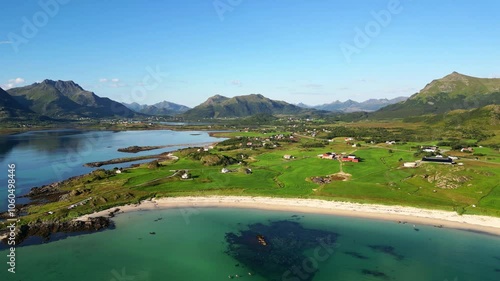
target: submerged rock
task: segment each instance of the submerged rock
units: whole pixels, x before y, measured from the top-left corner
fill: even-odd
[[[373,250],[377,252],[380,252],[393,256],[395,259],[400,260],[404,259],[404,256],[397,253],[396,252],[394,247],[385,245],[370,245],[369,247]]]
[[[226,253],[231,256],[251,271],[264,277],[268,280],[290,280],[295,276],[300,278],[300,280],[312,280],[318,269],[317,267],[318,263],[323,262],[334,253],[335,243],[339,234],[322,230],[310,229],[305,228],[297,222],[293,221],[273,221],[268,225],[259,223],[248,225],[246,229],[236,233],[226,233],[225,239],[228,244]],[[321,255],[321,261],[316,259],[313,263],[310,259],[315,259],[311,253],[309,257],[303,253],[307,252],[312,253],[315,251]],[[256,237],[264,236],[267,246],[263,246]]]
[[[369,275],[380,278],[387,279],[388,279],[388,277],[385,273],[375,270],[362,269],[364,270],[360,271],[365,275]]]
[[[360,259],[367,259],[369,258],[359,253],[351,251],[346,251],[343,253],[354,257]]]

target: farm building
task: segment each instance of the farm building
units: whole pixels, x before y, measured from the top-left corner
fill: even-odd
[[[454,164],[453,159],[446,157],[447,158],[441,157],[423,157],[422,160],[424,162],[445,163],[443,164]]]
[[[405,162],[403,165],[404,167],[411,168],[417,167],[417,163],[415,162]]]
[[[283,158],[288,160],[293,158],[293,156],[291,155],[284,155]]]
[[[335,153],[328,152],[321,155],[322,160],[323,159],[335,159],[336,155]]]
[[[350,155],[346,157],[345,156],[341,158],[341,161],[346,162],[355,162],[355,163],[359,162],[360,159],[353,155]]]

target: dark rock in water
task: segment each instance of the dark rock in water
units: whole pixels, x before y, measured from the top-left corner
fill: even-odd
[[[400,260],[404,259],[404,256],[396,253],[395,250],[395,248],[391,246],[381,245],[370,245],[369,247],[373,250],[377,252],[380,252],[385,253],[392,256],[398,260]]]
[[[495,272],[500,272],[500,269],[495,269]]]
[[[384,273],[376,270],[372,270],[364,269],[361,272],[365,275],[369,275],[380,278],[388,279],[388,276]]]
[[[62,222],[58,221],[40,221],[32,222],[27,225],[22,225],[17,229],[16,238],[16,246],[29,237],[34,236],[41,237],[45,242],[50,240],[53,234],[64,233],[69,234],[73,233],[92,232],[108,228],[113,227],[113,223],[108,218],[102,217],[97,217],[95,218],[90,218],[86,221],[66,221]],[[7,241],[1,241],[5,243]]]
[[[326,231],[313,229],[307,229],[297,222],[293,221],[272,221],[267,225],[259,223],[250,225],[239,232],[231,233],[226,233],[225,239],[228,244],[226,253],[230,255],[246,268],[250,271],[260,275],[264,277],[268,280],[291,280],[298,275],[290,270],[295,267],[303,269],[303,262],[310,257],[304,254],[308,250],[313,250],[318,249],[321,256],[327,258],[333,254],[338,234]],[[304,280],[311,281],[313,278],[317,269],[312,272],[308,271],[301,276],[299,280]],[[260,235],[265,238],[268,246],[263,246],[256,237]]]
[[[154,232],[149,232],[149,234],[153,235],[157,234]]]
[[[359,259],[367,259],[369,258],[365,256],[356,252],[350,251],[345,251],[344,253],[348,255],[352,256]]]

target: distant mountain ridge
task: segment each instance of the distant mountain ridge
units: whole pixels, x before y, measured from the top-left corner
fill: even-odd
[[[260,94],[252,94],[248,95],[237,96],[230,98],[219,95],[212,96],[199,105],[187,111],[183,114],[184,118],[189,119],[218,118],[222,118],[226,117],[230,118],[237,117],[245,117],[257,114],[295,114],[305,112],[307,110],[283,101],[278,101],[267,98]]]
[[[393,99],[371,99],[361,102],[357,102],[350,99],[344,102],[338,100],[331,103],[313,106],[306,105],[302,103],[296,104],[299,106],[305,108],[312,108],[320,110],[340,112],[361,112],[359,111],[370,112],[375,111],[385,106],[403,101],[407,99],[407,97],[398,97]]]
[[[419,92],[413,95],[405,101],[384,107],[373,114],[373,117],[380,118],[402,118],[410,116],[414,116],[430,114],[439,114],[460,109],[470,109],[483,107],[489,105],[496,105],[500,104],[500,78],[479,78],[465,75],[454,72],[442,78],[434,80],[428,84]]]
[[[190,109],[189,107],[182,105],[166,101],[164,101],[151,105],[142,104],[134,103],[121,103],[130,109],[137,112],[149,115],[176,115],[185,112]]]
[[[31,85],[9,89],[7,93],[13,97],[18,103],[34,112],[38,114],[55,118],[71,118],[88,117],[92,118],[113,117],[126,117],[128,118],[137,116],[137,114],[123,105],[108,98],[103,98],[98,96],[92,92],[84,90],[81,86],[72,81],[64,81],[58,80],[56,81],[47,79],[40,83],[35,83]]]

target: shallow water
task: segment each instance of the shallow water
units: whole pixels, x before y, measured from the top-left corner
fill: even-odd
[[[84,174],[96,169],[82,166],[87,162],[103,161],[115,158],[157,154],[168,151],[172,151],[183,147],[187,144],[206,143],[220,141],[221,139],[210,137],[207,132],[191,131],[154,130],[148,131],[92,131],[70,130],[48,130],[44,131],[34,131],[11,135],[0,135],[0,167],[5,170],[0,172],[0,184],[7,183],[7,166],[11,163],[16,164],[16,188],[17,196],[27,193],[30,188],[66,179],[70,177]],[[167,148],[136,153],[128,153],[118,152],[117,149],[135,145],[140,146],[169,145],[175,145]],[[110,169],[114,167],[127,167],[134,163],[148,162],[153,160],[145,160],[135,162],[107,165],[100,167],[106,169]],[[6,210],[7,200],[0,200],[0,210]],[[0,198],[7,198],[7,189],[2,189]],[[22,202],[20,197],[18,203]]]
[[[476,233],[418,225],[419,231],[415,231],[412,225],[381,221],[325,215],[227,208],[184,208],[127,213],[116,216],[116,229],[87,235],[74,236],[50,243],[17,248],[17,272],[14,276],[8,272],[6,263],[1,261],[0,280],[108,280],[112,281],[173,280],[227,280],[237,274],[245,280],[312,280],[316,281],[337,280],[403,280],[407,281],[436,280],[500,280],[500,238]],[[284,253],[295,258],[284,266],[264,266],[257,268],[258,260],[247,258],[259,256],[263,251],[271,251],[279,256]],[[260,246],[253,232],[262,232],[269,246]],[[233,235],[242,238],[237,241],[227,238]],[[1,251],[0,258],[6,260],[6,251]],[[267,256],[263,256],[262,261],[271,263]]]

